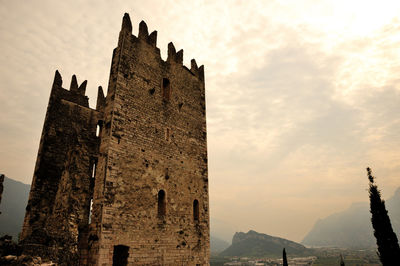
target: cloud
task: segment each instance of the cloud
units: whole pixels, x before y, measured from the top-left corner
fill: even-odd
[[[91,106],[95,104],[97,85],[107,86],[112,50],[116,45],[123,12],[130,12],[135,35],[142,18],[146,21],[150,31],[158,30],[158,45],[165,60],[168,42],[173,41],[176,47],[184,49],[184,62],[187,66],[192,58],[205,65],[206,79],[211,215],[220,224],[229,222],[231,230],[254,230],[300,240],[316,219],[343,209],[352,202],[366,199],[365,166],[372,166],[382,189],[390,195],[399,184],[398,177],[400,172],[399,147],[399,62],[398,43],[400,39],[399,4],[389,5],[362,3],[366,12],[359,12],[358,6],[344,1],[303,1],[299,2],[273,1],[197,1],[149,1],[140,3],[129,1],[71,1],[67,2],[41,1],[29,2],[19,0],[4,2],[0,7],[0,15],[3,19],[0,28],[0,79],[1,85],[0,102],[0,170],[13,178],[29,183],[32,175],[51,84],[55,70],[59,69],[67,88],[72,74],[77,74],[78,81],[88,80],[88,94]]]
[[[392,51],[386,51],[387,47],[377,47],[373,58],[366,57],[372,45],[379,46],[382,42],[370,44],[367,40],[354,39],[345,44],[339,43],[334,49],[327,50],[320,39],[315,43],[315,33],[308,28],[284,25],[275,28],[277,32],[267,30],[262,34],[252,34],[268,42],[267,48],[262,46],[254,47],[245,41],[237,48],[238,71],[218,80],[217,87],[225,89],[209,94],[210,164],[210,174],[220,179],[213,182],[212,195],[219,195],[211,202],[216,218],[226,217],[244,231],[249,229],[249,218],[261,231],[270,232],[300,240],[315,220],[315,213],[324,216],[353,201],[365,198],[365,167],[371,164],[384,171],[386,186],[394,188],[399,185],[386,168],[397,172],[398,149],[392,149],[398,127],[397,111],[398,93],[393,87],[386,89],[372,78],[364,82],[363,77],[370,77],[365,71],[359,72],[360,66],[369,71],[375,71],[391,60]],[[356,94],[344,94],[338,98],[338,92],[343,93],[345,82],[350,83],[352,78],[360,82],[354,85]],[[293,231],[290,222],[281,222],[279,229],[277,223],[279,219],[295,220],[299,223]],[[372,59],[380,60],[380,65],[372,68],[365,64]],[[364,64],[351,58],[356,50],[359,61],[363,57]],[[248,40],[245,33],[230,43],[235,43],[240,39]],[[395,71],[391,70],[386,76],[395,78]],[[257,51],[258,56],[251,55],[243,51]],[[268,215],[274,216],[274,222],[267,220]],[[372,139],[387,137],[378,143]],[[378,40],[379,36],[372,36],[371,40]],[[276,36],[271,40],[263,36]],[[398,32],[390,29],[390,35]],[[384,82],[393,83],[387,77]],[[262,214],[263,210],[268,210],[269,214]],[[307,211],[311,215],[302,215]]]

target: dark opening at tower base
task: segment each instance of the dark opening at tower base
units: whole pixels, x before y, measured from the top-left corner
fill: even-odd
[[[128,246],[120,245],[116,245],[118,246],[114,246],[113,259],[113,266],[126,266],[128,261],[129,253],[129,248]]]

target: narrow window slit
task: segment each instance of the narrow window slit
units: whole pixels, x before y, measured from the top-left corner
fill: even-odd
[[[98,137],[100,133],[100,127],[101,126],[97,125],[96,132],[96,137]]]
[[[193,202],[193,218],[195,222],[199,221],[199,203],[197,199],[196,198]]]
[[[165,133],[165,138],[168,143],[170,140],[171,131],[170,128],[166,128]]]
[[[103,121],[101,120],[99,120],[96,128],[96,137],[99,137],[101,133],[103,124]]]
[[[93,207],[93,199],[91,199],[90,202],[89,216],[88,223],[91,224],[92,213]]]
[[[96,163],[93,163],[92,167],[92,171],[91,176],[93,179],[95,177],[96,167]]]
[[[158,216],[159,218],[163,218],[166,214],[166,197],[165,192],[164,190],[160,190],[158,193]]]
[[[163,78],[162,83],[162,90],[163,100],[168,101],[166,102],[170,101],[171,93],[171,88],[169,79],[165,78]]]

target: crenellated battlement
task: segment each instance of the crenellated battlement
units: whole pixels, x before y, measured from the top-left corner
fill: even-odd
[[[101,85],[100,87],[99,85],[98,90],[96,105],[96,110],[102,110],[104,107],[106,103],[106,99]]]
[[[150,35],[149,33],[147,24],[143,20],[139,23],[139,27],[138,36],[133,35],[132,30],[132,25],[130,17],[128,13],[125,13],[122,22],[119,45],[119,46],[123,45],[121,39],[124,39],[124,37],[129,37],[133,42],[142,41],[155,48],[155,53],[159,56],[160,51],[157,45],[157,32],[155,29]],[[174,63],[182,65],[185,69],[189,70],[193,75],[197,77],[202,81],[204,81],[204,64],[198,67],[195,59],[191,59],[191,69],[184,67],[183,63],[183,49],[181,49],[177,52],[173,42],[169,42],[167,49],[167,60],[165,61],[160,58],[163,62],[168,63]]]
[[[77,80],[76,75],[73,75],[71,80],[70,89],[71,92],[74,92],[81,95],[85,95],[87,83],[87,80],[83,81],[79,87],[78,84]]]
[[[58,70],[56,70],[51,93],[51,98],[57,98],[67,100],[85,107],[89,107],[88,100],[90,99],[86,96],[87,80],[85,80],[79,85],[76,75],[72,75],[71,82],[68,90],[62,87],[63,83],[62,77]],[[96,106],[96,110],[100,110],[105,104],[105,97],[101,86],[99,86]]]
[[[149,44],[155,47],[156,47],[157,39],[157,31],[154,31],[149,35],[147,26],[145,22],[143,21],[141,21],[139,25],[139,31],[138,38],[145,41]]]

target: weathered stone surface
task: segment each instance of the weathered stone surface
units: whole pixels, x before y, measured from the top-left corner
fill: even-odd
[[[183,65],[183,49],[177,53],[172,43],[168,47],[168,59],[164,62],[156,45],[157,31],[149,35],[146,23],[140,22],[138,38],[132,34],[132,27],[129,15],[125,14],[117,46],[114,50],[107,95],[99,88],[96,110],[90,109],[85,95],[86,81],[80,87],[74,75],[70,90],[63,89],[61,76],[56,72],[45,121],[21,239],[25,254],[31,254],[66,265],[148,265],[209,265],[209,213],[204,73],[203,65],[199,69],[194,59],[190,70]],[[96,136],[96,125],[100,128]]]
[[[45,120],[33,179],[21,236],[21,243],[26,254],[36,255],[59,262],[78,263],[78,247],[79,230],[88,230],[89,207],[92,194],[91,179],[93,163],[98,155],[99,140],[96,136],[96,128],[101,112],[88,108],[88,99],[84,94],[84,89],[78,90],[77,77],[73,76],[70,90],[63,89],[61,76],[57,70],[52,88]]]

